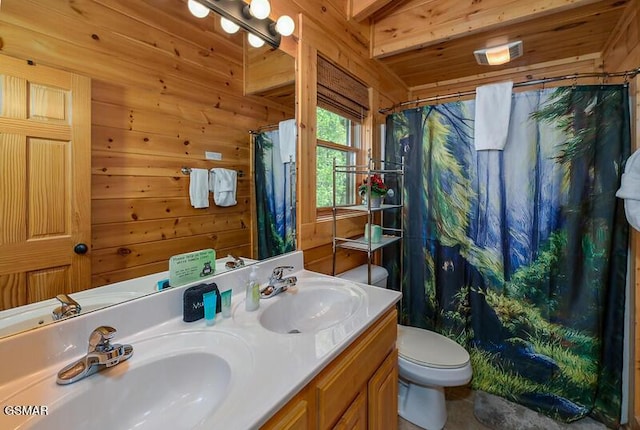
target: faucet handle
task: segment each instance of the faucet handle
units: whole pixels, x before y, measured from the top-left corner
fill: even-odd
[[[272,280],[276,280],[278,281],[282,279],[282,276],[284,272],[284,270],[291,271],[293,270],[293,266],[279,266],[273,269],[271,278]]]
[[[111,348],[110,341],[113,337],[117,331],[115,328],[108,326],[101,326],[93,330],[89,338],[89,352],[100,351],[106,351]]]
[[[52,313],[52,317],[54,320],[58,320],[74,315],[80,314],[81,310],[81,305],[68,295],[66,294],[60,294],[55,297],[61,304],[61,306],[55,308]]]

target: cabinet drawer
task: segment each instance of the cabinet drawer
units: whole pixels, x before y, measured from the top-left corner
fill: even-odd
[[[317,381],[316,388],[318,411],[318,428],[324,430],[332,427],[356,397],[391,351],[395,348],[395,342],[397,334],[397,313],[394,307],[381,320],[362,335],[335,361],[320,375]]]

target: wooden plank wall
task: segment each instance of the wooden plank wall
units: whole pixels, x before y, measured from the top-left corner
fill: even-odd
[[[77,0],[69,3],[56,0],[3,0],[0,7],[0,53],[85,75],[92,78],[92,287],[168,269],[167,259],[174,254],[212,247],[222,256],[230,252],[250,256],[251,176],[249,130],[292,117],[293,109],[256,97],[243,97],[242,35],[227,36],[214,30],[218,22],[212,16],[199,21],[187,12],[186,1],[138,0]],[[188,196],[188,177],[180,172],[182,166],[206,168],[219,167],[241,170],[245,173],[238,183],[238,206],[224,208],[192,209]],[[224,158],[221,162],[204,161],[204,150],[220,152]]]
[[[606,70],[611,72],[628,70],[640,67],[640,5],[636,2],[632,2],[627,8],[624,15],[625,17],[611,35],[604,51],[604,63]],[[634,266],[632,272],[632,294],[629,298],[633,312],[631,349],[634,353],[633,364],[630,371],[631,398],[629,420],[632,429],[640,430],[640,232],[632,229],[631,245],[632,259]],[[640,150],[640,76],[630,81],[630,91],[632,99],[632,116],[635,120],[632,123],[633,150]]]

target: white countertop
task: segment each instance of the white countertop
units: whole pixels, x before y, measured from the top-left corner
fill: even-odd
[[[271,332],[261,327],[258,321],[261,312],[271,305],[268,300],[261,300],[261,308],[254,312],[244,312],[244,300],[235,296],[233,319],[222,320],[217,326],[219,330],[227,330],[240,336],[244,333],[251,332],[251,344],[257,360],[256,378],[251,381],[250,389],[241,391],[237,401],[230,397],[228,406],[220,408],[218,416],[213,418],[210,424],[220,425],[220,428],[256,428],[263,424],[327,365],[352,343],[361,334],[400,299],[400,293],[366,285],[360,285],[366,293],[364,306],[345,322],[315,333],[283,334]],[[311,271],[301,271],[295,274],[302,286],[307,279],[316,279],[326,277]],[[206,424],[201,428],[208,428]]]
[[[401,298],[400,292],[358,284],[364,293],[363,305],[345,321],[314,333],[280,334],[265,329],[259,322],[260,315],[280,298],[261,300],[260,310],[249,312],[244,311],[244,285],[241,281],[247,274],[240,271],[227,278],[214,279],[222,292],[233,286],[232,317],[224,318],[218,313],[215,325],[207,327],[203,319],[189,324],[182,321],[181,291],[164,292],[102,310],[36,330],[0,340],[0,354],[4,362],[0,372],[0,402],[7,403],[18,386],[46,382],[51,390],[63,390],[74,385],[83,384],[82,380],[68,386],[55,386],[55,375],[61,366],[73,359],[78,359],[86,350],[87,336],[97,325],[111,325],[119,330],[115,342],[130,343],[134,348],[134,361],[136,343],[162,334],[183,331],[203,331],[224,333],[242,341],[249,351],[249,359],[242,359],[242,368],[234,368],[233,356],[229,359],[232,371],[230,389],[220,406],[195,428],[251,429],[260,427],[360,335]],[[304,270],[298,270],[295,274],[301,289],[309,280],[338,279]],[[262,265],[262,270],[270,272],[275,265],[282,265],[282,259]],[[11,428],[8,417],[0,415],[0,428]],[[145,315],[150,324],[145,324],[131,315]],[[300,253],[296,266],[301,268],[302,262]],[[112,423],[103,423],[107,429]],[[46,420],[47,416],[34,418]],[[75,335],[68,339],[70,331]],[[169,313],[170,318],[161,318]],[[103,424],[96,423],[96,428]]]

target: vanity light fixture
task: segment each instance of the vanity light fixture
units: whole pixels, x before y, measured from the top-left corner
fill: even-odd
[[[209,9],[207,8],[197,1],[193,0],[188,0],[188,8],[192,15],[193,15],[198,18],[205,18],[209,13]]]
[[[221,22],[221,26],[226,33],[230,34],[234,34],[240,30],[239,26],[233,22],[227,19],[228,18],[221,17],[220,22]]]
[[[501,45],[474,51],[474,55],[478,64],[485,65],[501,65],[509,62],[510,61],[523,55],[523,48],[522,41],[516,41],[514,42],[508,43]]]
[[[221,25],[224,31],[231,34],[235,33],[241,28],[247,31],[249,44],[254,47],[262,47],[265,42],[274,48],[278,48],[281,41],[281,36],[288,36],[294,33],[295,24],[292,18],[286,15],[279,17],[276,22],[270,19],[271,7],[269,0],[251,0],[250,4],[242,0],[188,0],[188,8],[194,16],[202,18],[207,16],[209,9],[221,15]]]
[[[263,46],[265,44],[264,40],[257,36],[251,33],[248,33],[247,38],[248,42],[251,46],[255,48],[259,48]]]

